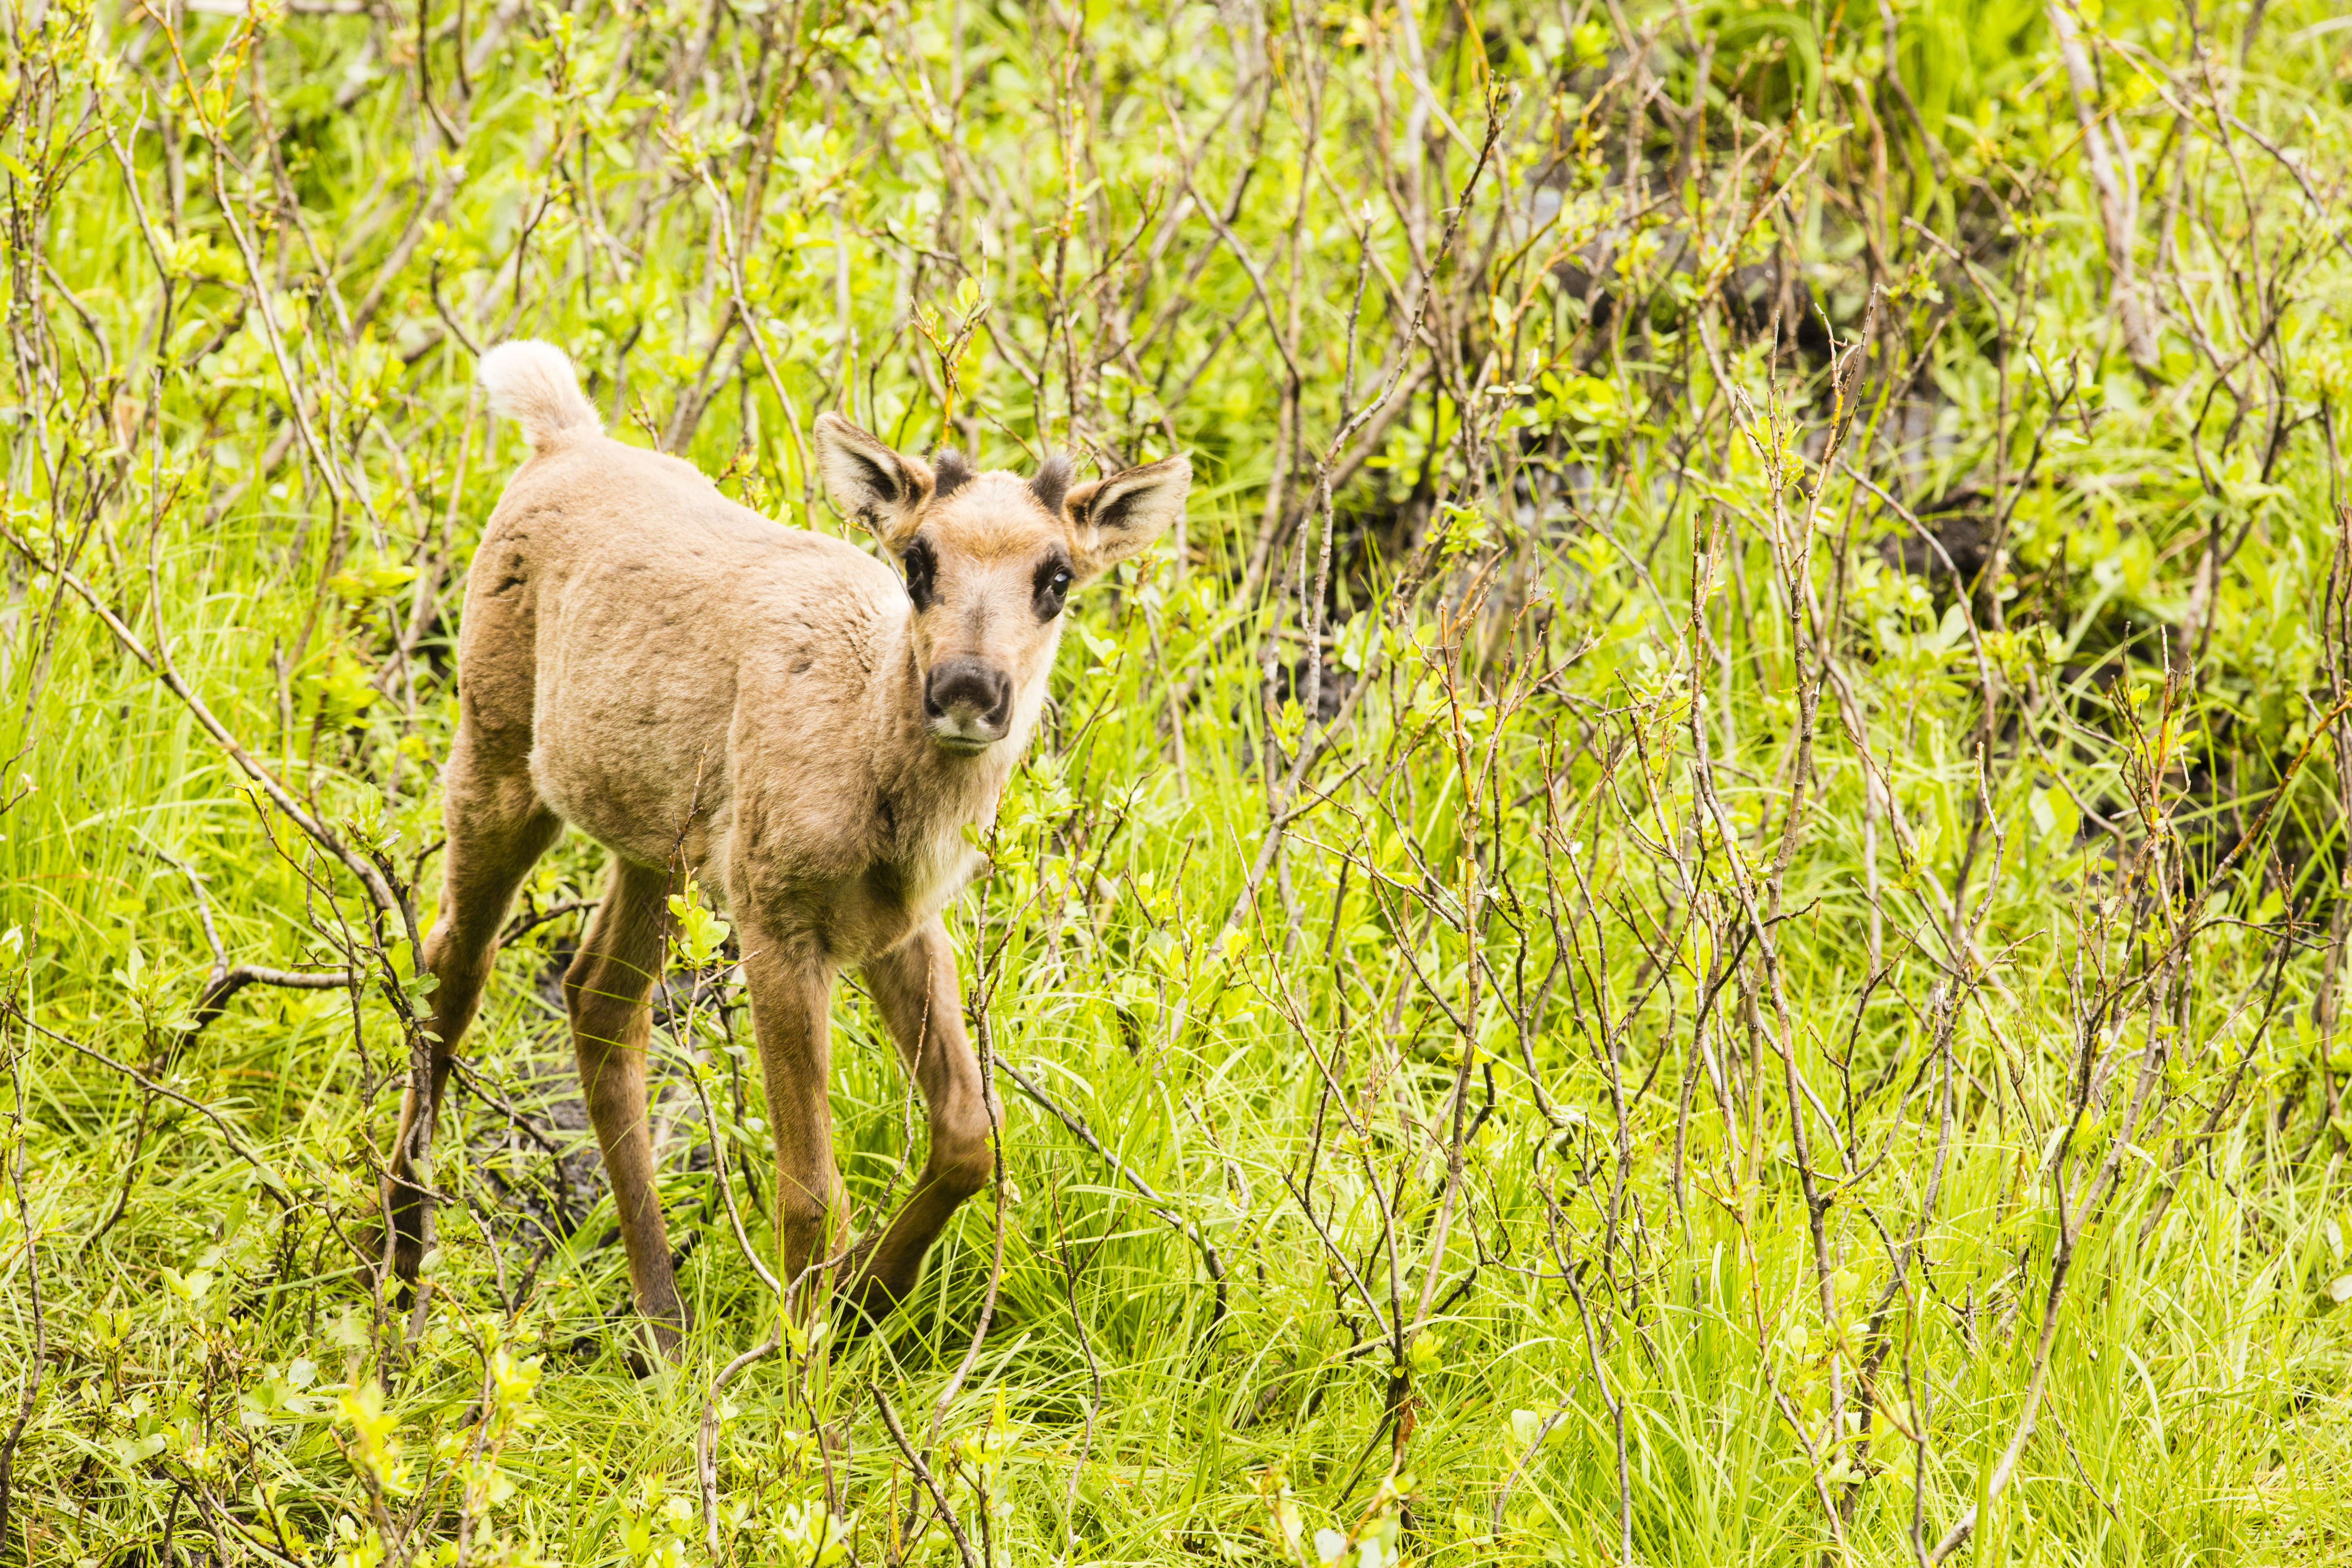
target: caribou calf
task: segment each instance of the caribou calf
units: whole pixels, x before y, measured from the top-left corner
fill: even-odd
[[[493,411],[519,421],[533,449],[496,507],[472,563],[459,644],[459,721],[445,770],[446,881],[424,957],[436,977],[431,1109],[437,1113],[451,1058],[476,1011],[513,892],[568,822],[612,851],[611,880],[563,982],[577,1063],[615,1201],[636,1303],[665,1354],[674,1352],[684,1321],[655,1183],[646,1102],[650,989],[664,961],[667,899],[688,871],[725,904],[739,934],[775,1147],[782,1275],[803,1307],[839,1239],[843,1205],[830,1143],[827,1018],[834,976],[856,965],[928,1105],[929,1156],[909,1200],[884,1231],[847,1254],[844,1289],[856,1309],[877,1315],[912,1289],[929,1246],[957,1206],[991,1177],[991,1124],[941,910],[978,866],[962,830],[987,823],[1041,712],[1068,594],[1151,543],[1184,505],[1191,470],[1181,456],[1075,486],[1068,459],[1050,457],[1033,478],[975,470],[952,448],[925,463],[828,413],[814,426],[819,473],[835,507],[863,521],[903,567],[903,577],[847,542],[782,526],[730,500],[690,463],[609,439],[560,350],[517,341],[486,353],[479,373]],[[413,1284],[429,1240],[431,1115],[410,1094],[385,1188],[396,1274]]]

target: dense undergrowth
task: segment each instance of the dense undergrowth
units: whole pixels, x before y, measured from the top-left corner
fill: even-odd
[[[0,548],[0,1026],[9,1081],[0,1134],[0,1562],[902,1563],[2309,1563],[2352,1560],[2343,1038],[2348,595],[2339,432],[2352,306],[2352,33],[2326,0],[2042,9],[2021,0],[1317,9],[349,0],[141,6],[6,0],[7,520]],[[478,350],[516,334],[564,344],[623,437],[683,453],[784,521],[843,532],[812,489],[809,421],[836,407],[906,446],[1113,465],[1189,450],[1201,477],[1182,534],[1089,598],[1065,645],[1052,713],[954,921],[1006,1113],[1003,1186],[970,1205],[887,1332],[787,1354],[713,1381],[768,1330],[765,1135],[723,929],[689,919],[659,1005],[655,1131],[695,1324],[677,1369],[633,1376],[624,1276],[551,988],[602,872],[575,837],[530,881],[441,1132],[442,1234],[420,1312],[392,1310],[359,1256],[415,1036],[413,931],[431,918],[455,620],[471,542],[521,448],[471,388]],[[918,1120],[869,1010],[844,996],[835,1106],[860,1224],[888,1202]]]

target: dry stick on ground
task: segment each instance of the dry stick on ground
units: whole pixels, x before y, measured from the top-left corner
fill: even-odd
[[[188,1029],[181,1036],[183,1045],[190,1044],[213,1021],[220,1016],[236,994],[250,984],[293,989],[320,990],[345,989],[352,983],[351,970],[311,972],[289,971],[252,965],[237,965],[220,973],[200,996]]]
[[[877,1385],[873,1392],[887,1431],[922,1486],[929,1493],[940,1518],[947,1525],[965,1568],[979,1568],[979,1563],[961,1522],[928,1467],[911,1447],[886,1394]]]
[[[703,1507],[707,1546],[714,1562],[719,1561],[718,1470],[719,1403],[725,1388],[746,1370],[776,1352],[782,1343],[781,1330],[772,1331],[765,1341],[734,1359],[716,1376],[707,1395],[697,1435],[696,1472]],[[761,1273],[774,1289],[774,1279],[762,1267]],[[776,1293],[781,1300],[782,1289],[777,1287]]]
[[[152,849],[147,851],[182,872],[193,889],[202,929],[213,956],[213,964],[191,1016],[190,1026],[181,1033],[179,1043],[183,1048],[194,1043],[197,1036],[224,1012],[228,1002],[246,986],[256,984],[294,989],[327,990],[347,988],[352,982],[349,969],[313,972],[291,971],[252,965],[230,965],[211,912],[208,897],[199,875],[191,865],[161,851]]]
[[[600,900],[572,900],[560,902],[543,910],[514,917],[499,938],[499,947],[502,950],[539,926],[572,912],[593,911],[600,905]]]

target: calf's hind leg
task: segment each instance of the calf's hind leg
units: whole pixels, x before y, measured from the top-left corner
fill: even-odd
[[[413,1082],[404,1095],[401,1121],[382,1195],[394,1232],[393,1265],[403,1293],[416,1279],[431,1238],[430,1144],[457,1047],[476,1013],[494,961],[499,933],[516,889],[537,858],[560,834],[562,823],[541,802],[520,757],[502,768],[490,759],[468,726],[461,726],[444,773],[446,843],[440,909],[425,943],[424,964],[437,979],[428,1026],[435,1035],[428,1095],[421,1103]]]
[[[576,1060],[589,1112],[613,1193],[636,1306],[649,1322],[656,1345],[664,1356],[675,1355],[684,1319],[656,1184],[647,1114],[646,1053],[652,1027],[647,998],[660,968],[667,926],[668,873],[615,858],[608,891],[564,979]]]

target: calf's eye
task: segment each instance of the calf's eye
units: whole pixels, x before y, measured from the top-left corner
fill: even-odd
[[[910,599],[918,611],[928,608],[935,597],[936,560],[928,545],[919,540],[907,550],[904,559],[905,578]]]
[[[1072,574],[1066,567],[1050,566],[1040,570],[1034,584],[1035,607],[1042,619],[1050,620],[1057,616],[1063,608],[1066,594],[1073,581]]]

